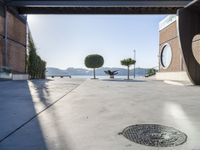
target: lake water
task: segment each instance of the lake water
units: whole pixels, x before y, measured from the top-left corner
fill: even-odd
[[[75,75],[70,76],[73,78],[80,78],[89,79],[94,77],[92,76],[87,76]],[[115,76],[115,79],[127,79],[127,76]],[[96,76],[96,78],[103,79],[109,79],[109,76]],[[136,78],[144,78],[141,76],[136,76]],[[130,75],[130,79],[133,79],[135,77],[131,76]]]

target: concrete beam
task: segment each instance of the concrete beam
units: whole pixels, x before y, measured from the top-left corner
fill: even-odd
[[[19,7],[17,9],[20,15],[21,14],[176,14],[176,13],[179,8],[180,7],[170,8],[157,8],[159,7],[153,8],[149,8],[137,7],[139,8],[131,7],[52,7],[36,7],[38,8],[32,7]]]
[[[7,5],[11,7],[15,7],[21,14],[175,14],[177,10],[177,9],[182,8],[190,2],[192,1],[190,0],[127,0],[123,1],[117,0],[88,0],[58,0],[60,1],[52,0],[9,0],[11,1],[7,1]]]
[[[175,0],[177,1],[171,0],[159,0],[161,1],[155,0],[127,0],[123,1],[115,0],[91,0],[87,1],[83,0],[58,0],[60,1],[54,0],[12,0],[6,3],[11,6],[22,7],[65,7],[108,7],[123,7],[121,6],[128,7],[183,7],[193,0]]]

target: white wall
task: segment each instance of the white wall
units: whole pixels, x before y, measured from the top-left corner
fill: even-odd
[[[13,80],[28,80],[29,79],[29,75],[27,74],[13,74],[12,77]]]
[[[190,82],[190,80],[186,72],[160,72],[156,73],[156,79],[159,80],[168,80],[181,81],[185,81]]]

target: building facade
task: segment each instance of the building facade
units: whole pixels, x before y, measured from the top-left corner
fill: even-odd
[[[6,8],[3,3],[0,3],[0,65],[1,71],[2,73],[2,68],[6,68],[10,70],[12,74],[24,74],[26,71],[26,48],[27,42],[26,37],[26,17],[24,16],[18,15],[15,11],[10,8]]]
[[[178,29],[177,22],[178,17],[175,15],[170,15],[163,19],[159,24],[159,71],[156,75],[156,78],[160,80],[170,80],[185,81],[189,81],[189,78],[186,72],[186,67],[184,59],[183,59],[181,47],[179,43]]]

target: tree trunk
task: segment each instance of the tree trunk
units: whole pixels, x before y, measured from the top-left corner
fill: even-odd
[[[95,68],[93,68],[93,71],[94,79],[96,79]]]
[[[128,67],[128,81],[129,79],[129,65]]]

